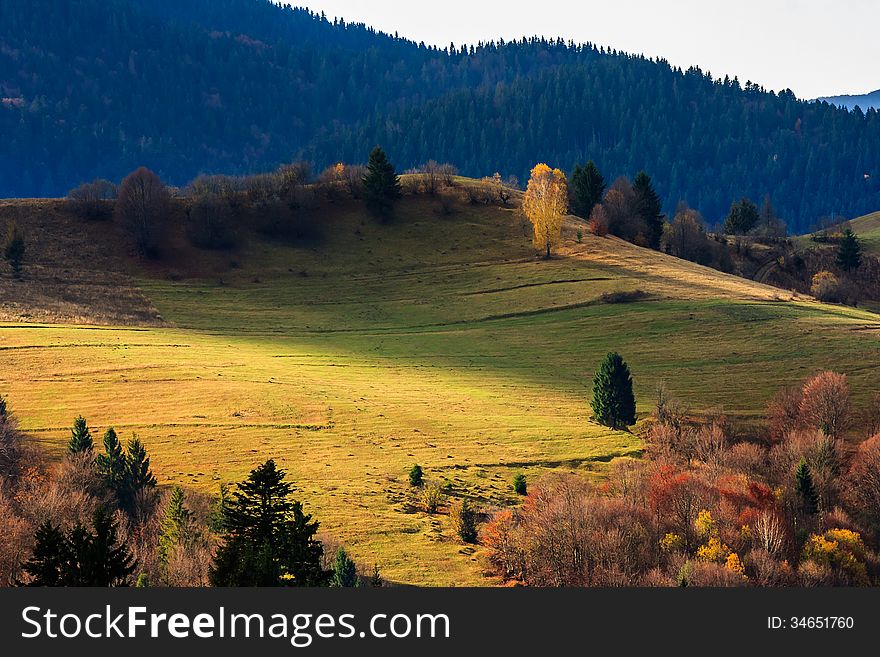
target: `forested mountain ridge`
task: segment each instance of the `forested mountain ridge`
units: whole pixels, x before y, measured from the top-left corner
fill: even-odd
[[[849,112],[825,104],[800,101],[789,92],[774,94],[735,80],[716,81],[698,69],[683,71],[664,63],[584,45],[537,39],[440,50],[352,24],[334,23],[305,10],[280,7],[263,0],[0,0],[0,196],[59,196],[79,182],[99,175],[117,180],[138,165],[150,166],[171,184],[182,184],[200,172],[246,173],[273,168],[282,162],[307,157],[319,168],[338,160],[362,161],[371,147],[381,142],[400,170],[434,159],[451,161],[467,175],[512,174],[522,178],[537,160],[566,168],[593,158],[608,179],[648,169],[669,212],[682,199],[701,210],[709,221],[720,220],[734,198],[747,195],[757,200],[767,194],[792,230],[805,231],[822,214],[863,214],[880,206],[880,118],[875,110]]]

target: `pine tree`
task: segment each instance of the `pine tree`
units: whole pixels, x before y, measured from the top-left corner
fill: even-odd
[[[80,415],[75,420],[71,432],[71,437],[68,444],[68,450],[70,454],[92,453],[94,448],[93,440],[85,419]]]
[[[813,515],[818,512],[819,504],[819,497],[815,487],[810,469],[804,458],[802,458],[799,463],[795,473],[796,490],[804,512],[809,515]]]
[[[123,478],[119,492],[119,503],[121,508],[131,512],[140,492],[155,488],[157,482],[150,469],[150,459],[144,446],[136,435],[128,443]]]
[[[344,548],[340,547],[336,553],[334,561],[331,582],[331,586],[349,588],[358,586],[357,568],[355,563],[348,555]]]
[[[724,224],[724,233],[731,234],[743,235],[748,233],[760,222],[760,216],[757,208],[748,198],[744,197],[739,201],[733,203]]]
[[[218,495],[214,500],[212,504],[208,520],[208,526],[211,531],[215,533],[221,533],[224,529],[224,520],[228,505],[229,495],[228,497],[229,489],[228,485],[220,482],[219,486]]]
[[[315,537],[319,525],[302,511],[302,503],[291,499],[292,485],[285,481],[285,472],[277,467],[272,459],[250,472],[248,479],[238,485],[237,490],[227,504],[224,516],[223,544],[216,553],[210,575],[212,583],[216,586],[312,586],[326,583],[326,575],[320,566],[324,547]]]
[[[22,568],[31,578],[29,586],[49,587],[62,586],[65,565],[68,557],[68,546],[65,535],[52,524],[51,520],[46,520],[38,528],[35,534],[35,543],[31,557]]]
[[[583,167],[576,165],[571,180],[572,208],[574,214],[584,219],[589,218],[594,206],[600,202],[605,190],[605,183],[604,178],[593,161],[592,159]]]
[[[93,517],[93,533],[78,522],[66,535],[48,521],[44,522],[36,531],[34,551],[23,569],[32,577],[29,586],[86,586],[95,587],[128,586],[135,568],[133,559],[126,545],[119,541],[117,526],[112,516],[98,508]]]
[[[80,556],[80,561],[87,586],[109,587],[130,585],[130,578],[135,569],[134,561],[125,544],[119,542],[117,525],[110,514],[98,508],[93,517],[94,534],[90,534],[85,553]]]
[[[172,550],[179,545],[186,546],[192,540],[193,526],[193,514],[184,506],[184,493],[182,487],[176,486],[172,491],[166,511],[160,525],[158,559],[161,566],[166,566]]]
[[[845,228],[839,247],[836,262],[838,266],[845,271],[852,271],[858,269],[861,264],[861,244],[859,239],[856,235],[850,228]]]
[[[389,161],[384,151],[377,145],[370,154],[366,172],[363,179],[364,195],[368,209],[384,221],[390,218],[394,202],[401,197],[401,186],[394,167]]]
[[[664,226],[664,216],[662,212],[662,203],[652,184],[651,178],[645,171],[641,171],[636,176],[633,183],[633,188],[636,211],[646,224],[648,230],[646,237],[649,246],[655,249],[659,248]]]
[[[513,491],[520,495],[527,495],[527,481],[525,476],[523,473],[519,473],[514,476],[512,483]]]
[[[412,487],[418,487],[422,486],[423,482],[423,471],[420,465],[414,464],[409,472],[409,485]]]
[[[23,236],[15,221],[11,221],[7,229],[7,233],[4,241],[3,250],[4,257],[9,263],[15,278],[19,278],[21,273],[21,266],[25,251],[25,244]]]
[[[613,352],[606,355],[594,377],[592,407],[596,421],[603,425],[616,429],[623,429],[635,423],[636,417],[636,407],[630,371],[626,363],[618,353]]]
[[[455,510],[456,516],[454,520],[457,533],[460,539],[466,543],[474,543],[477,539],[477,515],[467,500],[462,500]]]
[[[97,456],[95,461],[97,472],[107,486],[118,498],[124,484],[126,476],[126,461],[122,446],[114,429],[110,427],[106,431],[103,437],[103,442],[105,453]]]

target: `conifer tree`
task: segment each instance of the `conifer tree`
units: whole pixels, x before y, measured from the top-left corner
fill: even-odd
[[[469,502],[465,499],[456,507],[455,512],[456,516],[454,522],[459,538],[466,543],[475,543],[477,539],[477,514],[471,506]]]
[[[349,588],[358,586],[358,581],[356,564],[348,555],[344,548],[340,547],[336,553],[334,561],[331,582],[331,586],[338,587],[345,587]]]
[[[95,461],[97,471],[107,487],[118,497],[125,481],[126,475],[126,461],[122,446],[113,427],[109,427],[103,437],[103,442],[105,453],[97,456]]]
[[[136,435],[128,441],[123,478],[118,494],[119,506],[128,512],[132,512],[139,493],[146,490],[155,488],[157,482],[150,469],[150,459],[144,446]]]
[[[370,154],[366,172],[363,179],[364,195],[368,209],[378,217],[384,221],[389,219],[392,213],[394,202],[401,197],[401,186],[394,167],[390,162],[381,147],[376,146]]]
[[[646,224],[647,230],[646,238],[650,247],[655,249],[659,248],[664,226],[664,216],[662,212],[662,202],[653,187],[651,178],[645,171],[641,171],[636,176],[633,183],[633,188],[636,211]]]
[[[319,524],[303,512],[301,502],[291,499],[292,485],[285,481],[285,471],[278,468],[272,459],[252,471],[247,479],[239,485],[227,504],[224,516],[223,543],[215,556],[210,575],[212,584],[216,586],[310,586],[326,584],[327,578],[321,567],[323,546],[315,537]]]
[[[809,515],[814,515],[819,510],[819,497],[815,487],[810,469],[805,459],[801,458],[795,473],[796,490],[804,512]]]
[[[572,205],[573,213],[584,219],[589,218],[594,206],[600,202],[605,190],[605,183],[604,178],[593,161],[589,160],[584,167],[577,165],[574,170],[571,180]]]
[[[836,262],[838,266],[845,271],[852,271],[858,269],[861,264],[861,247],[860,240],[850,228],[845,228],[839,247]]]
[[[160,525],[158,558],[160,565],[165,566],[173,549],[179,545],[186,546],[192,540],[193,526],[193,515],[184,504],[184,492],[180,486],[175,486],[172,491],[165,513]]]
[[[423,471],[420,465],[414,464],[409,472],[409,485],[412,487],[418,487],[422,486],[423,482]]]
[[[71,437],[68,444],[68,450],[70,454],[91,453],[94,448],[93,440],[85,419],[80,415],[75,420],[71,432]]]
[[[64,535],[50,520],[46,520],[37,529],[35,535],[35,543],[32,554],[28,561],[24,564],[23,569],[31,578],[30,586],[42,586],[51,587],[63,585],[62,581],[64,568],[68,558],[68,544]]]
[[[618,353],[613,352],[606,355],[594,377],[592,407],[596,421],[603,425],[616,429],[623,429],[635,423],[636,419],[636,407],[630,371],[626,363]]]
[[[32,577],[29,586],[86,586],[95,587],[128,586],[135,568],[133,559],[125,543],[119,541],[118,528],[111,515],[98,508],[93,517],[93,532],[78,523],[65,535],[48,520],[40,526],[35,535],[35,545],[31,556],[23,569]]]
[[[740,201],[734,202],[731,206],[730,211],[724,223],[724,233],[731,234],[743,235],[748,233],[759,223],[760,219],[758,208],[747,198],[743,197]]]

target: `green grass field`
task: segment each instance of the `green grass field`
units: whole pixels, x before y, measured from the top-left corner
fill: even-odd
[[[83,413],[97,432],[112,423],[125,437],[136,431],[148,446],[158,480],[213,491],[220,481],[235,482],[261,461],[274,456],[288,471],[309,511],[364,564],[377,563],[391,580],[426,585],[485,585],[479,552],[455,542],[447,516],[427,516],[408,507],[407,470],[421,463],[428,479],[450,484],[452,495],[473,497],[483,509],[517,502],[509,484],[515,472],[524,472],[531,481],[553,470],[574,470],[599,477],[613,458],[638,456],[642,445],[636,436],[599,427],[589,421],[591,371],[608,350],[619,350],[633,369],[640,414],[649,414],[659,382],[694,409],[720,408],[737,417],[757,419],[775,390],[826,367],[847,373],[858,401],[873,393],[880,361],[880,317],[866,311],[826,305],[608,238],[575,238],[576,225],[569,225],[558,258],[538,261],[514,210],[463,206],[452,217],[441,217],[430,199],[405,200],[395,223],[384,227],[366,220],[356,205],[338,204],[326,212],[326,240],[309,247],[285,247],[253,239],[236,255],[175,253],[173,273],[158,264],[139,271],[139,288],[168,322],[167,328],[0,323],[0,386],[30,436],[60,455],[74,416]],[[638,290],[645,296],[631,303],[605,303],[603,293]]]

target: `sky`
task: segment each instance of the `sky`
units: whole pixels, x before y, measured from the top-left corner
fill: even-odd
[[[469,44],[495,39],[539,35],[569,39],[667,59],[672,64],[686,68],[695,64],[715,77],[738,76],[742,83],[750,80],[776,91],[789,88],[803,99],[840,94],[860,94],[880,89],[880,0],[574,0],[539,1],[417,0],[285,0],[349,22],[363,22],[383,31],[438,46]]]

